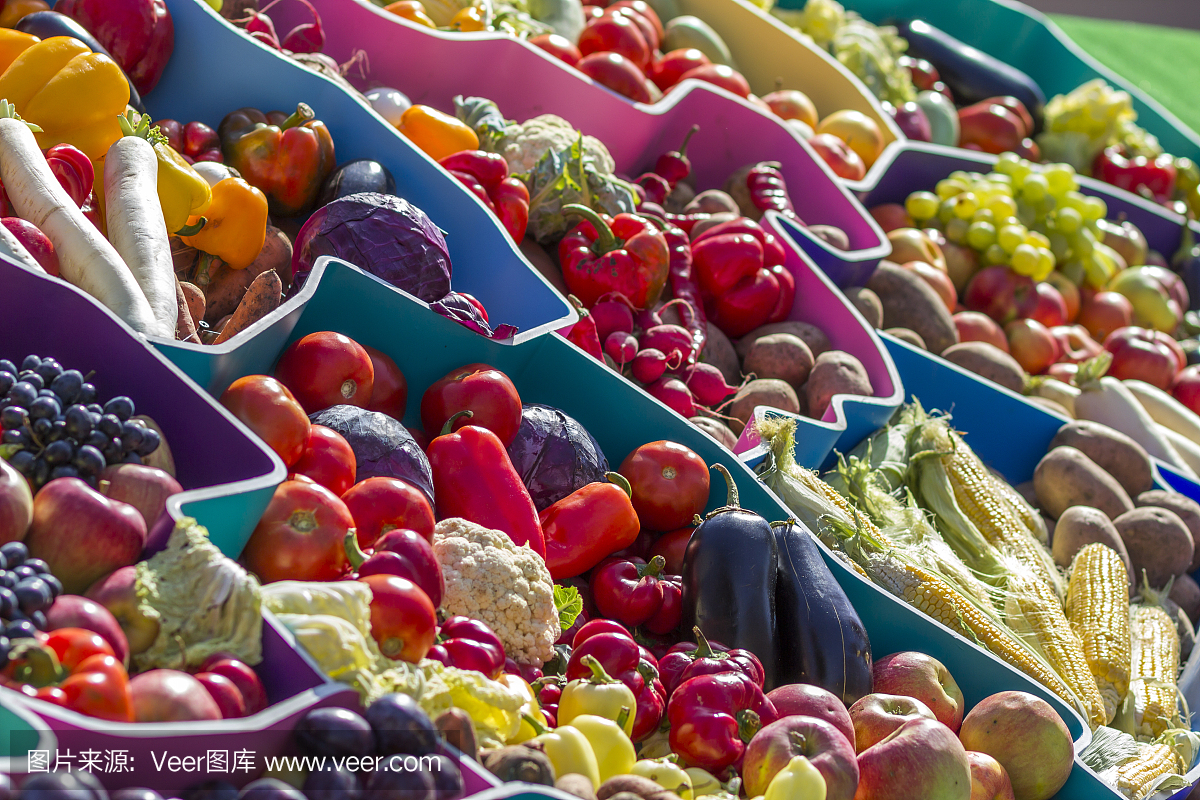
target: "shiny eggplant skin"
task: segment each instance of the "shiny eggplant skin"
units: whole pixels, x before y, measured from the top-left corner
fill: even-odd
[[[371,159],[362,158],[346,162],[337,166],[324,182],[317,203],[318,208],[339,198],[363,192],[370,192],[395,195],[395,181],[389,170],[383,164]]]
[[[872,691],[872,663],[871,646],[865,627],[847,596],[832,574],[811,534],[800,524],[791,521],[773,525],[778,555],[775,595],[778,662],[775,675],[779,684],[802,683],[820,686],[837,696],[848,706]]]
[[[60,36],[66,36],[77,39],[85,44],[94,52],[111,58],[111,54],[81,25],[69,16],[53,11],[39,11],[22,17],[15,26],[16,30],[45,39]],[[140,95],[126,76],[130,91],[129,105],[140,113],[146,113]]]

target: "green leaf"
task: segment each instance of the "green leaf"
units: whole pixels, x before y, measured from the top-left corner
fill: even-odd
[[[583,601],[578,589],[572,586],[563,586],[555,584],[553,596],[555,606],[559,614],[561,630],[566,631],[572,626],[583,610]]]

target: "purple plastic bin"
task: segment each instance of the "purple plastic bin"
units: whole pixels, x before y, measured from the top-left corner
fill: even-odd
[[[880,228],[794,130],[769,113],[711,84],[693,81],[652,106],[635,104],[594,83],[536,47],[520,44],[506,36],[449,34],[409,24],[375,6],[353,0],[314,0],[327,37],[323,52],[342,62],[361,52],[368,56],[346,76],[360,88],[387,86],[403,91],[412,101],[452,113],[454,96],[481,96],[495,101],[506,118],[522,121],[541,114],[555,114],[603,142],[614,156],[618,171],[633,177],[651,169],[659,154],[678,148],[693,123],[701,127],[687,147],[698,189],[721,188],[732,172],[752,162],[780,161],[799,217],[809,224],[829,224],[846,231],[851,251],[839,252],[797,226],[796,241],[823,267],[846,262],[875,264],[890,251]],[[310,20],[302,4],[284,1],[269,9],[279,31]]]

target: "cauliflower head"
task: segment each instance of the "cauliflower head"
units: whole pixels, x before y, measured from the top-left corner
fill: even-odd
[[[433,551],[442,569],[445,585],[443,608],[450,614],[463,615],[484,621],[503,642],[507,654],[520,663],[541,664],[554,656],[553,646],[561,632],[558,615],[553,598],[553,580],[544,562],[529,546],[517,547],[503,531],[492,530],[460,518],[451,518],[438,523],[434,530]]]
[[[579,134],[569,122],[555,115],[544,114],[512,127],[499,144],[497,150],[506,159],[511,174],[524,174],[530,172],[545,153],[551,150],[569,149]],[[599,172],[604,175],[614,174],[615,162],[604,144],[594,137],[584,135],[584,154],[591,159]]]

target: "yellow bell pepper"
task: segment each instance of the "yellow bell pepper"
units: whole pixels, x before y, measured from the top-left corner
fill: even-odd
[[[461,32],[475,32],[489,30],[484,9],[477,6],[471,6],[462,9],[455,14],[449,26],[451,30]]]
[[[415,23],[431,28],[437,27],[433,21],[426,12],[420,0],[398,0],[385,6],[384,10]]]
[[[0,30],[0,74],[23,52],[33,45],[41,41],[39,37],[9,28],[5,27]]]
[[[596,758],[601,784],[614,776],[628,774],[637,762],[636,752],[629,737],[618,723],[606,718],[588,714],[583,714],[573,718],[567,725],[582,732],[590,744]]]
[[[590,677],[571,681],[563,690],[560,698],[557,719],[560,726],[568,724],[578,715],[589,714],[613,720],[623,719],[622,727],[627,735],[632,733],[633,723],[636,716],[636,700],[631,690],[621,682],[608,675],[594,656],[584,656],[583,662],[593,672]]]
[[[519,712],[522,718],[517,734],[504,743],[508,745],[520,744],[533,738],[539,734],[530,723],[526,721],[524,717],[529,716],[542,725],[546,725],[546,719],[542,712],[534,689],[520,676],[505,672],[498,680],[512,690],[520,695],[525,701]]]
[[[220,181],[211,189],[212,200],[207,212],[205,225],[196,234],[181,237],[186,244],[211,255],[219,257],[232,269],[243,269],[250,265],[259,254],[265,241],[268,213],[266,195],[240,178],[231,177]],[[188,226],[199,224],[200,217],[189,217]],[[207,282],[200,276],[201,282]]]
[[[826,784],[822,775],[805,756],[796,756],[772,778],[765,793],[764,800],[826,800]]]
[[[39,146],[45,149],[62,142],[76,146],[95,162],[103,157],[109,148],[123,134],[117,118],[123,117],[130,98],[129,85],[119,66],[107,56],[91,52],[87,45],[71,37],[53,37],[33,44],[19,53],[0,76],[0,96],[16,106],[23,118],[43,129],[36,136]]]
[[[139,121],[135,112],[131,110],[118,121],[124,135],[144,138],[152,144],[156,153],[158,166],[157,185],[158,195],[168,231],[175,233],[186,227],[190,217],[203,215],[211,203],[212,193],[208,182],[169,145],[166,138],[156,126],[152,127],[149,115],[142,115]]]
[[[678,764],[668,759],[642,759],[637,761],[629,771],[632,774],[648,778],[664,788],[675,793],[683,800],[690,800],[694,797],[692,779],[686,770]]]
[[[402,114],[398,130],[416,146],[436,161],[463,150],[475,150],[479,148],[479,140],[473,129],[453,116],[449,115],[430,107],[421,105],[413,105]]]
[[[560,776],[570,773],[581,774],[590,780],[594,789],[600,786],[599,768],[595,754],[590,743],[580,729],[565,725],[550,731],[527,714],[524,720],[540,733],[532,741],[542,746],[543,750],[554,767],[556,775]]]

